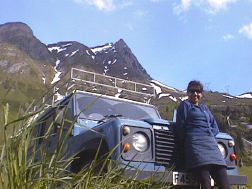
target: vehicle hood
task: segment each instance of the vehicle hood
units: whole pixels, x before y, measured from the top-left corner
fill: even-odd
[[[148,118],[149,119],[145,119],[141,120],[144,121],[152,125],[155,125],[168,126],[170,125],[170,122],[167,120],[162,119],[158,119]]]

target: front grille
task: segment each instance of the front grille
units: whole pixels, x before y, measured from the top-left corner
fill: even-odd
[[[154,129],[155,145],[155,161],[157,164],[166,165],[166,166],[171,165],[173,164],[173,160],[174,152],[175,145],[173,132],[169,130],[159,129]]]

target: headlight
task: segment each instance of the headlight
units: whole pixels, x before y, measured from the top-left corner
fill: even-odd
[[[135,149],[140,152],[143,152],[147,150],[149,146],[149,141],[146,135],[143,133],[137,132],[139,133],[135,133],[132,137],[132,144]]]
[[[228,141],[229,148],[230,147],[234,147],[235,146],[235,142],[232,140]]]
[[[227,154],[226,148],[225,147],[222,143],[218,143],[218,147],[223,157],[226,158]]]

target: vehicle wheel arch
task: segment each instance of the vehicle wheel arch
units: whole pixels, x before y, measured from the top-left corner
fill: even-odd
[[[95,161],[100,161],[100,159],[105,158],[107,158],[108,152],[109,154],[109,149],[108,145],[105,140],[101,138],[97,138],[93,140],[88,141],[90,142],[85,143],[85,147],[81,148],[83,149],[75,155],[74,158],[73,162],[71,164],[71,171],[76,172],[78,172],[82,170],[86,165],[87,169],[95,158],[97,155],[97,160]]]

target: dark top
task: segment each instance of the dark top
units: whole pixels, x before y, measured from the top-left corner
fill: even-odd
[[[218,126],[212,114],[208,108],[205,104],[201,104],[197,106],[191,103],[187,99],[180,104],[177,110],[177,114],[176,125],[174,129],[177,147],[180,156],[177,158],[180,158],[181,162],[185,162],[185,166],[188,170],[199,166],[209,164],[226,165],[225,161],[218,147],[215,137],[219,132]]]

